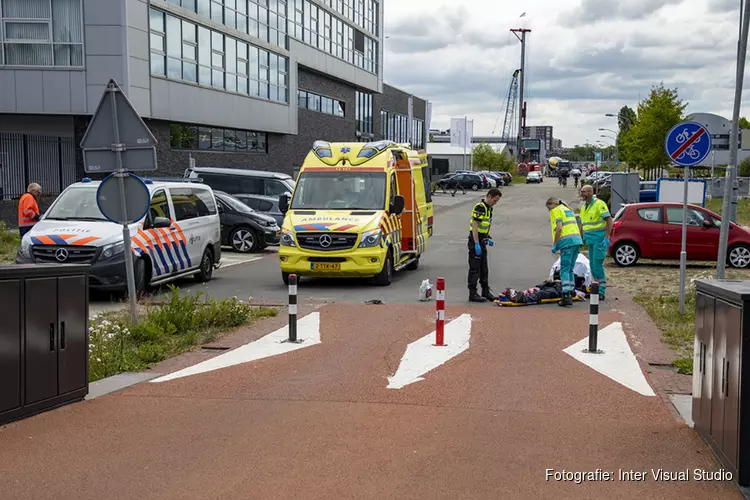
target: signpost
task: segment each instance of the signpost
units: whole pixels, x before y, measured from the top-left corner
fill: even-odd
[[[684,314],[686,275],[687,211],[689,184],[689,168],[699,164],[707,157],[712,148],[712,143],[710,134],[704,126],[696,122],[687,121],[677,124],[667,134],[665,141],[665,149],[672,162],[684,167],[684,183],[683,206],[682,237],[680,259],[680,285],[679,308],[680,315]]]
[[[600,167],[601,163],[601,153],[600,151],[596,151],[595,154],[595,164],[597,169]]]
[[[97,202],[101,211],[108,219],[122,224],[126,274],[131,316],[136,321],[137,303],[129,224],[138,220],[145,215],[149,205],[149,195],[147,186],[137,177],[127,171],[152,171],[157,169],[156,152],[155,145],[157,141],[115,80],[110,79],[81,143],[85,173],[100,173],[113,172],[102,183],[97,192]]]

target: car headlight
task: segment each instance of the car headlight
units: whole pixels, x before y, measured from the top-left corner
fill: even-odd
[[[272,227],[276,226],[276,222],[275,220],[273,221],[263,221],[263,223],[262,224],[267,227]]]
[[[361,241],[358,247],[363,248],[375,247],[380,243],[382,232],[379,228],[365,233],[362,236]]]
[[[280,246],[296,247],[295,239],[293,232],[286,229],[282,229],[280,240]]]
[[[19,255],[30,260],[31,256],[31,246],[32,248],[31,238],[25,235],[21,242],[19,248]]]
[[[100,260],[105,260],[110,259],[124,252],[124,242],[119,242],[105,246],[100,257]]]

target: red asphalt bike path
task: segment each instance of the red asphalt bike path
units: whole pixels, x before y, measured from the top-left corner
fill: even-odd
[[[162,383],[145,383],[120,392],[50,412],[0,428],[0,498],[12,500],[79,499],[441,499],[742,499],[732,483],[717,481],[654,481],[650,471],[719,470],[710,452],[693,430],[673,419],[658,397],[645,397],[595,372],[562,351],[587,335],[588,310],[551,307],[503,308],[490,306],[446,307],[446,323],[464,313],[472,314],[470,348],[403,389],[387,389],[388,377],[395,373],[408,344],[435,330],[435,306],[335,305],[320,308],[321,344],[274,357]],[[546,480],[546,470],[581,472],[607,471],[614,473],[615,481],[583,482]],[[621,481],[616,478],[619,470],[648,471],[644,481]],[[601,327],[622,319],[616,312],[600,314]]]

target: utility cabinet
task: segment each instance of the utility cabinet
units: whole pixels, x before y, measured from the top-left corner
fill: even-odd
[[[3,320],[0,324],[0,424],[25,417],[84,398],[88,393],[88,266],[31,264],[0,266],[0,304]]]
[[[692,419],[698,432],[741,486],[750,486],[750,281],[731,281],[699,280],[697,284],[695,338],[694,351]]]

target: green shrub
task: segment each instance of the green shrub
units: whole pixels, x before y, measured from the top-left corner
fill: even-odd
[[[202,301],[204,293],[192,294],[181,294],[178,288],[170,286],[171,295],[166,303],[150,307],[136,323],[131,323],[128,314],[122,311],[106,313],[91,319],[89,327],[90,382],[127,371],[139,371],[152,364],[182,353],[196,345],[212,341],[223,331],[229,330],[265,316],[276,315],[275,309],[254,306],[237,298]]]
[[[609,188],[601,188],[597,190],[596,196],[603,201],[609,206],[611,202],[611,189]]]
[[[8,230],[7,226],[4,222],[0,221],[0,263],[14,263],[20,241],[20,237],[18,232],[14,230]]]
[[[742,177],[750,177],[750,157],[749,157],[742,160],[739,165],[739,176]]]

